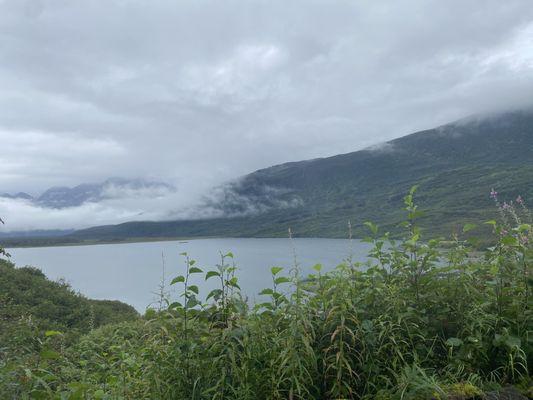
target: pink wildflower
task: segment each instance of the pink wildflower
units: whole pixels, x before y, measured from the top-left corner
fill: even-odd
[[[524,202],[523,198],[519,195],[518,196],[516,199],[516,203],[520,204],[521,205],[525,204],[524,203]]]
[[[498,191],[497,193],[494,189],[495,188],[492,188],[490,193],[490,197],[495,200],[497,200]]]

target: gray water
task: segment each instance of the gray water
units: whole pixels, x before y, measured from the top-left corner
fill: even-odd
[[[246,296],[253,301],[261,290],[271,286],[270,266],[284,266],[286,275],[294,264],[295,254],[297,262],[300,266],[302,275],[312,273],[312,267],[319,262],[325,271],[332,269],[352,255],[354,261],[365,261],[369,245],[356,240],[320,239],[264,239],[198,239],[185,242],[176,241],[78,246],[9,249],[13,262],[19,267],[28,265],[38,267],[52,280],[64,279],[77,291],[90,298],[119,300],[132,305],[140,312],[144,312],[147,307],[155,304],[158,297],[155,293],[162,280],[163,272],[163,257],[165,261],[165,280],[167,293],[173,300],[178,297],[177,288],[167,286],[173,277],[184,273],[184,257],[179,254],[186,251],[205,272],[220,262],[220,251],[225,253],[231,251],[234,255],[240,287]],[[192,283],[198,285],[203,296],[216,284],[214,279],[205,282],[203,274],[195,274]]]

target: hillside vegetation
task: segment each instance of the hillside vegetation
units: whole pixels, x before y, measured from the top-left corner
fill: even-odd
[[[80,336],[94,329],[107,324],[136,320],[140,317],[133,307],[119,301],[97,300],[88,299],[72,290],[66,282],[54,282],[47,279],[39,269],[31,267],[16,268],[10,261],[0,259],[0,398],[5,399],[19,397],[9,397],[5,391],[13,370],[40,357],[55,354],[43,350],[45,332],[62,331],[62,345],[69,345],[78,341]]]
[[[428,211],[419,220],[420,228],[428,234],[446,236],[459,231],[464,223],[496,218],[497,214],[487,193],[492,187],[511,199],[521,193],[525,198],[533,198],[533,111],[522,111],[481,118],[471,118],[406,136],[386,143],[379,147],[331,157],[284,164],[257,171],[226,187],[225,196],[211,205],[226,217],[213,219],[153,222],[135,222],[84,229],[59,238],[14,239],[6,242],[12,245],[42,245],[157,238],[177,238],[207,236],[258,237],[284,237],[289,226],[295,236],[320,237],[348,237],[347,222],[352,220],[353,234],[361,238],[365,233],[364,221],[373,220],[396,235],[402,215],[399,211],[404,193],[415,184],[420,186],[419,204]],[[490,229],[486,227],[476,233],[485,240],[490,237]]]
[[[414,204],[414,189],[405,197],[400,240],[392,240],[387,232],[372,223],[366,224],[373,246],[366,264],[353,263],[350,259],[326,274],[320,265],[314,266],[315,274],[302,277],[297,260],[291,268],[271,267],[272,283],[261,292],[264,301],[251,307],[241,294],[233,254],[222,254],[220,264],[210,270],[196,264],[191,255],[182,254],[185,263],[171,283],[180,289],[181,297],[169,299],[162,292],[160,309],[148,311],[142,320],[96,327],[86,327],[85,336],[65,346],[69,328],[61,332],[20,331],[21,336],[36,343],[32,353],[21,356],[12,348],[0,363],[0,398],[103,399],[382,399],[523,399],[532,395],[533,340],[531,303],[533,283],[530,273],[533,256],[531,216],[521,196],[512,203],[500,202],[495,191],[491,195],[502,222],[490,221],[477,227],[467,224],[447,243],[448,249],[442,252],[442,241],[425,239],[418,226],[419,208]],[[470,242],[463,237],[482,225],[489,226],[495,236],[495,244],[483,255],[471,254]],[[190,282],[192,275],[219,281],[219,287],[206,294]]]

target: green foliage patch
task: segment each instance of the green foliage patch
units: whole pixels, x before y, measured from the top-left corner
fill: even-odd
[[[186,253],[182,254],[184,262],[182,272],[171,281],[181,294],[175,299],[166,298],[163,291],[159,309],[147,311],[143,319],[90,329],[78,340],[65,346],[65,333],[16,329],[21,340],[40,340],[33,348],[33,356],[0,363],[0,392],[3,398],[108,399],[473,399],[511,384],[524,393],[531,389],[531,371],[533,363],[531,263],[533,259],[531,216],[521,197],[513,203],[501,203],[496,192],[491,193],[502,222],[478,223],[493,231],[495,244],[482,255],[472,252],[469,235],[478,228],[469,223],[444,244],[439,240],[425,240],[418,225],[421,212],[414,200],[415,188],[404,199],[404,220],[401,224],[401,239],[393,239],[376,224],[366,223],[370,235],[366,240],[372,244],[368,263],[354,263],[350,258],[329,273],[317,264],[311,276],[301,277],[297,258],[290,269],[272,267],[272,284],[261,292],[261,300],[251,306],[241,293],[233,253],[221,254],[220,263],[211,269],[200,266]],[[202,293],[190,280],[193,275],[219,283],[210,293]],[[29,269],[26,274],[39,273]]]

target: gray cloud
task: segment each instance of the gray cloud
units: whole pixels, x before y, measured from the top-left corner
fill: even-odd
[[[149,210],[164,206],[163,214],[175,209],[187,209],[212,186],[250,171],[281,162],[324,156],[360,149],[421,129],[432,127],[467,115],[530,105],[533,86],[533,10],[530,0],[372,1],[180,1],[101,0],[82,2],[62,0],[0,0],[0,191],[39,192],[51,186],[103,180],[110,176],[166,180],[178,188],[179,196],[164,204],[153,202],[133,207],[123,215],[150,215]],[[77,226],[87,220],[97,223],[114,220],[118,210],[104,211],[90,206],[73,215],[57,211],[57,224]],[[50,217],[50,212],[0,207],[0,212],[13,221]]]
[[[229,184],[217,186],[208,191],[180,191],[170,187],[154,186],[135,187],[126,185],[120,186],[109,184],[104,185],[98,199],[89,199],[82,204],[63,207],[54,207],[24,198],[10,198],[0,196],[0,215],[7,216],[3,218],[7,224],[0,227],[0,232],[22,231],[56,229],[86,228],[90,226],[148,220],[154,221],[184,219],[199,219],[257,214],[273,208],[291,208],[302,204],[302,200],[296,197],[282,198],[278,195],[288,193],[278,188],[264,187],[258,188],[259,193],[255,196],[239,194],[240,181],[236,180]]]

